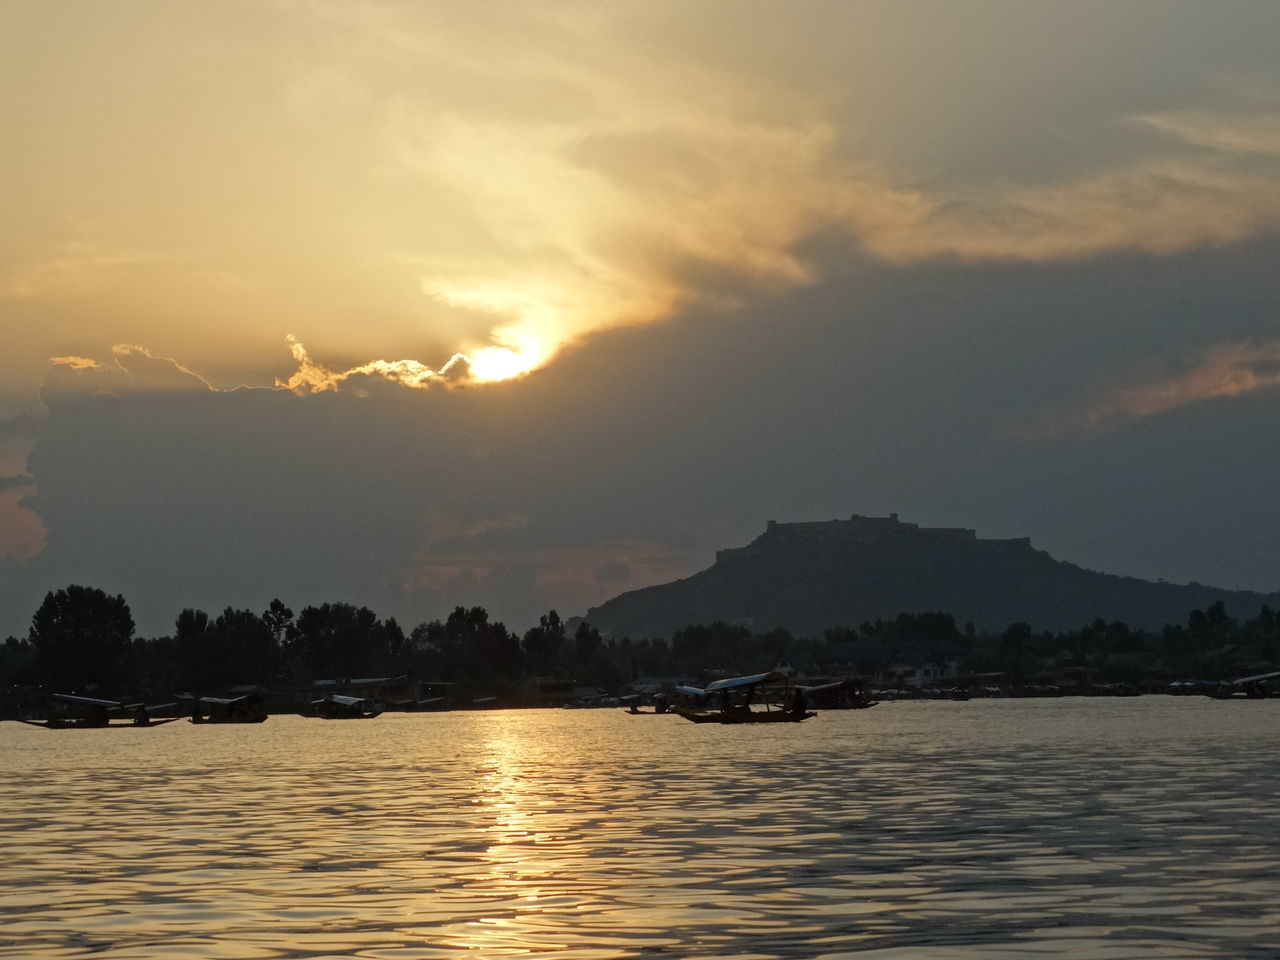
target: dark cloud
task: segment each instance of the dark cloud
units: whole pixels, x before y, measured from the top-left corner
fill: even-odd
[[[631,570],[626,564],[614,561],[605,564],[595,569],[594,576],[597,582],[613,587],[619,587],[627,583],[631,578]]]
[[[38,491],[29,501],[48,529],[45,551],[26,563],[4,562],[0,634],[21,631],[45,591],[79,581],[126,595],[144,632],[164,632],[182,607],[263,606],[276,595],[293,605],[347,599],[413,623],[477,603],[519,630],[551,606],[571,616],[623,589],[687,574],[712,562],[715,548],[747,543],[769,519],[817,519],[895,511],[915,523],[974,526],[987,536],[1024,536],[1061,558],[1111,572],[1265,589],[1280,583],[1274,486],[1280,474],[1275,391],[1219,398],[1077,435],[1030,437],[1018,430],[1048,413],[1076,408],[1216,342],[1264,338],[1274,325],[1276,243],[1259,243],[1171,258],[1014,267],[945,265],[887,268],[810,250],[825,279],[767,306],[680,323],[606,332],[537,375],[482,389],[409,391],[373,378],[358,389],[300,397],[281,390],[60,391],[28,461]]]
[[[29,415],[21,414],[7,419],[0,419],[0,441],[15,440],[27,440],[35,438],[44,420]]]

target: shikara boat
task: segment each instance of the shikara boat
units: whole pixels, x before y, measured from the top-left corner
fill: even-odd
[[[382,706],[377,702],[369,699],[334,694],[312,701],[313,715],[325,719],[369,719],[379,716],[382,712]]]
[[[269,717],[259,695],[247,694],[234,698],[204,697],[192,697],[189,721],[196,724],[225,723],[262,723]]]
[[[640,695],[632,695],[621,698],[624,712],[630,715],[660,715],[674,713],[665,695],[657,694],[652,699],[652,703],[648,705],[642,704]]]
[[[863,691],[860,682],[851,680],[839,680],[824,684],[798,687],[808,704],[821,709],[864,709],[877,706],[881,701],[869,699]]]
[[[767,673],[721,680],[708,684],[705,689],[686,686],[675,687],[677,692],[702,700],[715,700],[715,706],[689,706],[677,704],[670,709],[691,722],[731,724],[799,722],[817,715],[807,709],[807,703],[803,691],[798,689],[787,703],[762,702],[754,704],[756,693],[762,685],[787,681],[786,675],[780,672],[772,671]]]
[[[21,722],[47,729],[102,729],[147,728],[174,722],[178,717],[153,718],[155,712],[173,708],[177,703],[149,705],[64,694],[51,694],[50,699],[57,705],[44,720],[21,720]]]
[[[1223,682],[1208,689],[1207,695],[1215,699],[1244,699],[1253,700],[1273,698],[1280,694],[1280,672],[1271,672]]]

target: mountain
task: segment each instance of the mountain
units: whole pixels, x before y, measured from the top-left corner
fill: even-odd
[[[1033,548],[1029,539],[980,539],[972,529],[923,527],[897,519],[854,516],[847,520],[791,523],[768,522],[766,531],[745,547],[718,551],[714,565],[690,577],[622,594],[588,611],[584,619],[609,636],[665,637],[690,624],[723,621],[761,630],[783,627],[799,636],[820,636],[824,629],[895,617],[902,612],[946,611],[961,625],[971,621],[979,631],[1001,631],[1012,622],[1028,622],[1036,630],[1070,630],[1097,620],[1122,620],[1137,628],[1158,629],[1168,623],[1185,623],[1190,610],[1222,600],[1232,617],[1255,617],[1263,603],[1280,608],[1280,595],[1148,581],[1086,570]]]

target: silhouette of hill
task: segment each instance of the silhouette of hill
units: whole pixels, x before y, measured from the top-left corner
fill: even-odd
[[[1001,631],[1012,622],[1027,622],[1036,630],[1069,630],[1102,618],[1154,630],[1168,623],[1185,623],[1189,611],[1222,600],[1232,616],[1255,616],[1263,604],[1280,607],[1280,595],[1151,581],[1095,572],[1056,559],[1032,547],[1029,539],[980,539],[972,529],[922,528],[892,515],[886,519],[854,515],[848,520],[793,523],[768,522],[766,531],[745,547],[718,551],[714,566],[681,580],[624,593],[589,611],[584,619],[609,636],[666,637],[689,624],[722,621],[761,630],[783,627],[799,636],[820,636],[824,629],[927,611],[950,612],[960,625],[971,621],[979,631]]]

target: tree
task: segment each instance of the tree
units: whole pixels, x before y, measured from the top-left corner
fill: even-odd
[[[228,606],[213,624],[220,660],[217,680],[221,684],[267,681],[276,673],[278,651],[272,626],[262,617],[247,609],[236,610]]]
[[[1032,628],[1026,622],[1018,622],[1010,625],[1005,631],[1000,640],[1000,651],[1006,670],[1017,679],[1021,679],[1025,671],[1033,634]]]
[[[532,627],[524,634],[521,645],[526,662],[531,673],[536,676],[551,676],[556,672],[565,638],[565,627],[557,612],[553,609],[540,617],[538,626]]]
[[[579,669],[586,666],[603,644],[603,640],[598,630],[590,626],[586,621],[581,621],[575,633],[574,640],[575,660]]]
[[[0,647],[0,686],[6,686],[28,682],[34,678],[35,664],[34,653],[31,644],[10,635]]]
[[[129,607],[122,596],[108,596],[103,590],[72,584],[64,589],[48,593],[32,620],[27,638],[34,651],[39,672],[50,684],[84,690],[94,686],[108,687],[120,681],[135,628]]]
[[[294,626],[294,612],[277,598],[271,601],[267,610],[262,613],[262,619],[267,625],[273,636],[275,645],[282,649],[292,637]]]
[[[318,607],[309,605],[299,614],[290,645],[292,651],[312,676],[344,677],[367,676],[369,671],[384,660],[385,651],[377,648],[386,639],[375,613],[366,607],[358,607],[345,603],[325,603]]]

